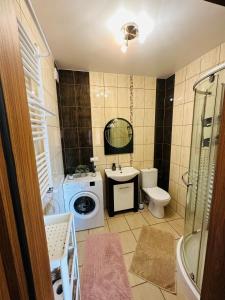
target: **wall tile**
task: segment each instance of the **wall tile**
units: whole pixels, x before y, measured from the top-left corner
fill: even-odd
[[[145,86],[144,87],[145,83],[145,79],[144,76],[142,76],[134,75],[133,78],[133,87],[136,88],[144,88]]]
[[[174,96],[174,106],[178,105],[183,104],[184,100],[185,86],[185,82],[184,82],[177,84],[175,89]]]
[[[146,161],[153,160],[154,156],[154,145],[152,144],[150,145],[145,145],[144,148],[144,161]]]
[[[221,43],[220,54],[220,63],[221,63],[225,62],[225,41],[222,45]]]
[[[153,109],[145,109],[144,112],[144,126],[154,126],[155,120],[155,114]]]
[[[95,127],[103,127],[104,129],[105,124],[106,126],[105,119],[105,113],[104,108],[99,108],[93,107],[91,110],[92,122],[92,126]]]
[[[150,108],[154,109],[155,108],[156,96],[156,91],[154,90],[145,90],[144,93],[144,107],[146,108]]]
[[[146,76],[144,79],[144,88],[147,89],[155,90],[156,88],[156,79],[157,78],[153,77]]]
[[[219,46],[215,48],[208,52],[204,55],[201,58],[201,72],[203,72],[215,66],[219,63],[220,57],[219,59],[220,52],[220,48]]]
[[[90,160],[91,157],[93,157],[93,148],[91,147],[87,148],[80,148],[79,151],[80,155],[80,159],[79,163],[81,164],[85,164],[89,165],[89,169],[91,167]]]
[[[134,104],[134,108],[144,108],[145,106],[145,100],[144,93],[144,89],[134,89],[133,91],[134,101],[133,106]]]
[[[191,137],[192,129],[192,125],[185,125],[187,126],[183,126],[182,137],[182,146],[184,146],[189,147],[191,144]]]
[[[89,87],[89,74],[90,73],[86,72],[74,71],[76,72],[73,72],[74,78],[74,82],[75,84],[88,85]]]
[[[144,122],[145,110],[143,109],[135,109],[133,113],[133,122],[134,126],[142,126],[142,127],[144,126]]]
[[[144,133],[144,127],[134,127],[134,144],[136,144],[143,145]]]
[[[73,128],[64,128],[62,131],[62,136],[64,143],[65,148],[74,148],[78,147],[78,132],[77,127]]]
[[[193,101],[191,102],[185,103],[184,106],[184,112],[183,125],[188,125],[192,124],[193,114],[194,103]]]
[[[104,148],[103,146],[101,147],[94,147],[94,156],[98,157],[99,160],[96,163],[96,165],[106,165],[106,156],[104,154]]]
[[[104,86],[104,84],[103,73],[101,72],[91,72],[89,73],[90,79],[90,85]]]
[[[176,125],[182,125],[183,123],[183,105],[177,105],[179,106],[175,106],[173,110],[173,126]]]
[[[130,121],[130,109],[128,108],[118,108],[117,115],[118,113],[118,117],[123,118],[129,121]]]
[[[96,146],[104,146],[104,129],[102,128],[97,128],[93,127],[92,129],[93,139],[93,145]]]
[[[144,154],[143,149],[144,151],[143,145],[134,145],[134,153],[133,155],[134,161],[143,161],[143,152]]]
[[[185,88],[185,102],[193,101],[194,99],[194,94],[193,87],[194,83],[198,80],[199,76],[200,75],[197,75],[195,76],[190,79],[186,81]]]
[[[66,169],[66,173],[72,172],[73,173],[75,172],[75,168],[79,163],[79,149],[72,148],[64,149],[65,153],[65,157]]]
[[[200,58],[198,58],[187,66],[186,79],[186,80],[191,78],[192,77],[197,75],[200,74],[200,66],[201,62]]]
[[[117,108],[118,105],[117,100],[117,87],[106,87],[105,90],[105,107],[110,107]]]
[[[111,73],[104,73],[104,86],[109,87],[117,87],[117,74]]]
[[[129,88],[130,86],[130,75],[124,74],[118,74],[118,87],[124,87]]]
[[[66,106],[74,106],[76,105],[75,92],[74,85],[67,84],[64,84],[60,85],[60,101],[61,105]]]
[[[105,125],[111,120],[118,117],[117,108],[118,107],[113,107],[115,108],[105,108],[105,123],[106,123]]]
[[[78,129],[79,141],[79,147],[92,147],[92,129],[90,128],[80,128]]]
[[[74,84],[74,76],[73,72],[72,72],[68,70],[59,70],[59,74],[61,83],[64,84],[64,83],[69,84]]]
[[[186,67],[181,69],[175,73],[175,85],[176,85],[185,81],[186,77]]]
[[[144,132],[143,143],[144,145],[153,144],[154,142],[154,127],[152,126],[150,127],[144,127]]]
[[[182,147],[181,150],[181,165],[187,168],[189,167],[190,150],[190,147]]]
[[[182,126],[173,126],[172,131],[172,144],[175,145],[181,145],[182,139]]]
[[[91,86],[90,89],[91,105],[93,107],[97,107],[101,108],[105,106],[104,89],[104,87],[95,86]]]
[[[130,105],[130,92],[129,88],[118,88],[118,107],[124,107],[128,108]]]
[[[90,129],[92,125],[91,122],[91,108],[89,107],[78,107],[77,113],[78,119],[78,127],[90,127]]]
[[[75,107],[63,107],[63,106],[61,107],[62,123],[63,127],[77,127],[77,108]]]
[[[171,180],[172,180],[177,183],[179,179],[179,165],[173,163],[171,159],[170,170],[170,176]]]
[[[90,89],[89,85],[84,85],[78,84],[80,85],[75,85],[75,91],[76,105],[79,106],[83,106],[87,107],[91,105],[90,102]]]
[[[172,145],[171,150],[171,163],[179,165],[180,164],[180,160],[181,148],[180,146]]]

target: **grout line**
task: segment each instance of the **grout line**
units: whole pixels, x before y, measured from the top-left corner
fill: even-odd
[[[164,300],[166,300],[166,299],[161,289],[159,288],[160,291]]]

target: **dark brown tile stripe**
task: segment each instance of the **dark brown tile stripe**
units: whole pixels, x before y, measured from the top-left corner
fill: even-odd
[[[92,128],[91,117],[90,87],[89,82],[89,73],[85,72],[65,70],[59,70],[59,84],[57,88],[58,94],[59,115],[60,119],[61,137],[63,153],[64,169],[65,174],[72,173],[74,172],[77,165],[82,164],[90,165],[90,158],[93,154]]]

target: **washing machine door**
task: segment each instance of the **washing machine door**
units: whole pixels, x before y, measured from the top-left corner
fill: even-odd
[[[86,219],[90,219],[92,218],[98,213],[100,204],[99,201],[98,197],[94,194],[90,192],[80,192],[73,196],[70,201],[69,208],[74,214],[75,218]]]

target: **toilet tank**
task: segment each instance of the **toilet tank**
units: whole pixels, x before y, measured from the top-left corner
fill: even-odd
[[[150,168],[152,169],[142,169],[141,172],[141,184],[142,188],[148,188],[157,187],[158,171],[158,169],[154,168]]]

